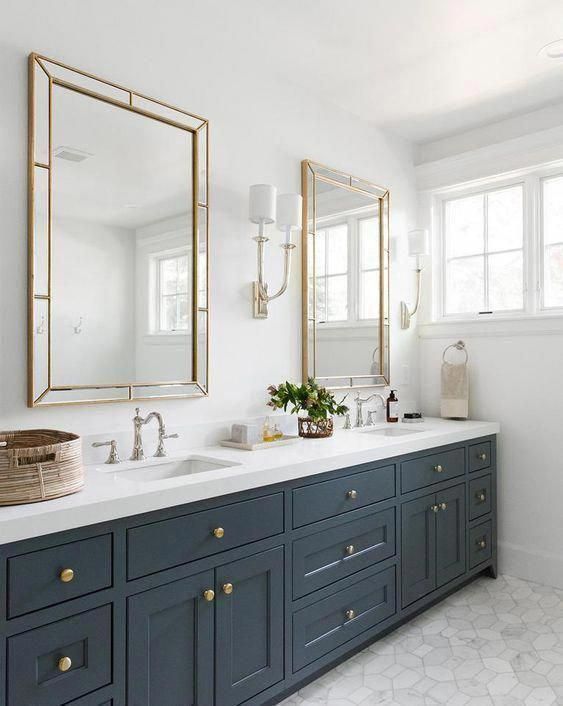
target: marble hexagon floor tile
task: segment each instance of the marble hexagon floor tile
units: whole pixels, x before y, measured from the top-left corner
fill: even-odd
[[[482,577],[334,669],[283,702],[283,706],[433,706],[443,704],[450,706],[544,706],[552,704],[563,706],[563,591],[503,575],[496,580]]]

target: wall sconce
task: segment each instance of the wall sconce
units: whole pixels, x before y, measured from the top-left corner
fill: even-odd
[[[249,200],[249,218],[252,223],[259,224],[259,234],[254,239],[257,243],[258,280],[253,283],[253,313],[255,318],[268,318],[268,303],[282,295],[286,290],[289,283],[291,268],[291,252],[296,246],[291,242],[292,232],[301,228],[302,218],[302,197],[298,194],[282,194],[278,196],[276,187],[265,184],[258,184],[250,187]],[[278,229],[285,233],[285,240],[280,245],[284,252],[284,269],[283,282],[279,290],[273,295],[268,295],[268,286],[264,280],[265,245],[269,239],[265,234],[265,225],[277,222]]]
[[[415,315],[419,307],[421,294],[422,272],[422,257],[428,253],[428,231],[424,229],[415,229],[408,233],[408,255],[416,258],[416,266],[415,270],[417,282],[416,283],[416,301],[413,310],[410,311],[406,302],[401,300],[401,329],[407,329],[410,327],[411,317]]]

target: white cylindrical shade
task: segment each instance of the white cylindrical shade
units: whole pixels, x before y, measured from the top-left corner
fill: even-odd
[[[424,229],[416,229],[408,232],[408,252],[409,256],[425,255],[428,251],[428,231]]]
[[[278,195],[277,204],[277,225],[278,229],[283,231],[300,229],[302,221],[302,196],[294,193],[287,193]]]
[[[276,218],[276,200],[277,190],[275,186],[264,184],[256,184],[249,187],[249,218],[251,222],[270,224],[275,222]]]

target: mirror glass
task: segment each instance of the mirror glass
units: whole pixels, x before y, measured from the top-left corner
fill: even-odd
[[[304,248],[304,290],[308,294],[304,303],[304,378],[314,377],[331,388],[388,384],[389,375],[388,322],[387,310],[388,302],[387,280],[389,254],[388,249],[388,191],[350,176],[307,161],[303,165],[303,186],[308,225]]]
[[[165,116],[136,107],[129,93],[123,106],[116,101],[113,88],[107,99],[67,80],[52,79],[48,116],[33,115],[36,123],[47,119],[50,138],[47,163],[34,163],[32,248],[33,252],[33,344],[32,404],[132,399],[206,394],[207,385],[207,268],[206,135]],[[204,170],[200,168],[199,151],[202,146]]]

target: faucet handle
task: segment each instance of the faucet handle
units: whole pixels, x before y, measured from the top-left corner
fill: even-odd
[[[163,457],[168,456],[164,445],[164,439],[176,438],[180,438],[178,433],[166,434],[164,427],[163,429],[159,430],[159,439],[157,449],[153,457]]]
[[[107,460],[104,462],[107,464],[120,464],[121,460],[118,453],[116,440],[108,440],[110,441],[98,442],[93,442],[91,447],[96,447],[111,446],[110,451]]]
[[[350,417],[350,415],[347,411],[347,413],[345,413],[345,422],[343,426],[343,429],[348,430],[352,428]]]
[[[376,410],[369,410],[368,413],[367,417],[366,426],[371,426],[375,425],[376,421],[374,414],[375,416],[376,414]]]

